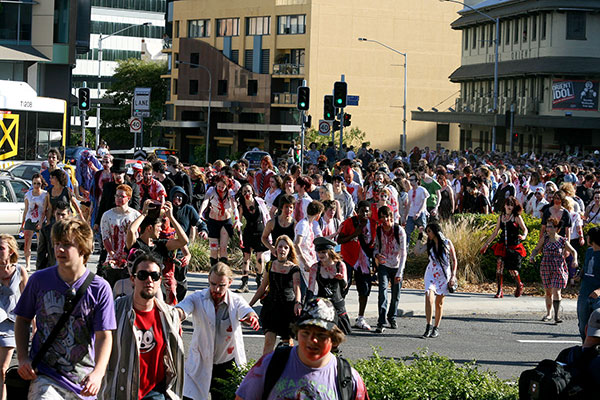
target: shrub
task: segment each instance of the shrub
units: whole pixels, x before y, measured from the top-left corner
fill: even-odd
[[[447,358],[435,354],[429,355],[424,351],[413,353],[411,362],[390,358],[382,358],[375,349],[372,357],[358,360],[352,364],[364,380],[370,399],[377,400],[400,400],[404,399],[419,400],[425,399],[448,400],[480,399],[491,400],[516,400],[518,396],[518,388],[500,379],[492,372],[479,370],[474,362],[460,366]],[[228,381],[228,385],[221,398],[226,399],[234,399],[236,391],[248,370],[255,361],[251,361],[244,367],[234,369],[232,379]]]
[[[199,239],[192,242],[188,245],[191,255],[191,259],[189,265],[189,270],[194,272],[207,271],[210,269],[209,250],[208,241]]]

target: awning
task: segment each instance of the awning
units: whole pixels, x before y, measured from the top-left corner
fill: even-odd
[[[218,123],[217,126],[218,129],[228,130],[245,131],[257,131],[280,132],[298,132],[302,129],[300,125],[286,125],[264,124],[240,123]]]
[[[600,58],[588,57],[542,57],[536,58],[498,62],[498,77],[504,77],[515,76],[550,75],[583,76],[600,76]],[[453,72],[450,76],[451,82],[457,82],[469,80],[490,79],[494,76],[494,62],[477,64],[463,65]]]
[[[44,61],[49,61],[51,60],[39,51],[30,45],[0,45],[0,60],[21,61],[29,61],[33,62]]]
[[[202,121],[189,121],[169,120],[163,120],[159,122],[159,126],[161,127],[170,128],[197,128],[206,126],[206,122]]]

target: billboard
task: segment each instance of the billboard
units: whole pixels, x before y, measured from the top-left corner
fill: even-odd
[[[599,99],[599,81],[583,80],[553,80],[552,87],[553,100],[552,105],[552,110],[573,110],[598,111]]]

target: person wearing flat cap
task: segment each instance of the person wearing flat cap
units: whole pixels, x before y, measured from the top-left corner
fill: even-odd
[[[297,322],[292,327],[297,336],[298,344],[287,351],[287,360],[284,367],[272,373],[281,373],[278,379],[271,388],[265,387],[267,373],[271,373],[268,366],[276,353],[285,349],[277,350],[262,357],[247,374],[236,393],[236,400],[258,400],[264,398],[271,400],[304,398],[313,399],[340,399],[344,398],[337,384],[337,374],[342,373],[338,367],[338,359],[332,352],[345,340],[345,336],[335,324],[336,311],[333,305],[329,300],[322,298],[314,298],[308,302]],[[363,380],[355,369],[351,367],[350,372],[352,379],[352,392],[351,399],[368,399],[367,391]],[[347,363],[342,358],[341,363]]]
[[[327,298],[331,301],[336,311],[336,324],[345,335],[351,333],[351,326],[349,318],[346,311],[343,293],[347,285],[347,271],[346,266],[339,254],[334,251],[337,243],[325,237],[317,237],[313,242],[317,255],[318,262],[311,266],[309,275],[308,292],[308,298],[317,297]]]

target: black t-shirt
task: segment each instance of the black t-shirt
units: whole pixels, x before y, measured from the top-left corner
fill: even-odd
[[[577,187],[576,194],[583,202],[586,207],[593,199],[594,191],[592,188],[588,188],[583,185],[581,185]]]
[[[162,265],[161,268],[164,267],[164,263],[167,259],[171,258],[171,252],[168,250],[167,245],[168,239],[159,239],[153,240],[153,246],[149,246],[139,237],[133,245],[131,249],[139,249],[145,253],[151,253],[160,260]]]

